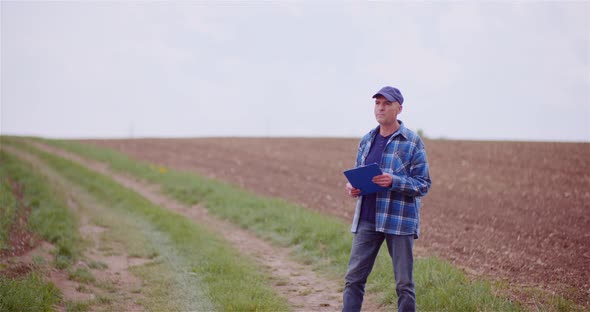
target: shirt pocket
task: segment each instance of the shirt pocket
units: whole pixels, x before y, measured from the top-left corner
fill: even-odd
[[[391,155],[393,156],[392,160],[392,165],[393,173],[396,174],[402,174],[409,175],[409,171],[411,160],[408,154],[404,152],[400,151],[396,151]]]

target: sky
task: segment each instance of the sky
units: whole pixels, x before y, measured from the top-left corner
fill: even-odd
[[[407,127],[434,139],[556,141],[590,142],[590,1],[493,1],[479,2],[439,1],[383,1],[379,2],[333,1],[111,1],[19,2],[1,1],[1,111],[0,134],[5,135],[29,135],[56,138],[193,137],[237,136],[242,137],[360,137],[377,125],[373,114],[374,102],[372,95],[385,85],[398,86],[405,98],[400,118]]]

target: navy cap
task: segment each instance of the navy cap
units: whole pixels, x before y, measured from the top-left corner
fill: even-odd
[[[403,104],[404,99],[400,91],[396,88],[390,86],[386,86],[382,88],[372,97],[375,98],[380,95],[384,97],[389,101],[391,102],[395,102],[397,101],[400,105]]]

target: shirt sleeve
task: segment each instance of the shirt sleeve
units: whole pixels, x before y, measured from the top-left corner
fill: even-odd
[[[429,173],[429,169],[425,149],[423,148],[417,150],[412,157],[409,175],[393,175],[393,181],[390,190],[398,192],[411,196],[425,196],[429,190],[431,185],[431,181]]]
[[[360,141],[358,145],[356,158],[355,161],[355,168],[361,166],[362,164],[361,160],[364,148],[364,147],[366,144],[366,137],[363,137]]]

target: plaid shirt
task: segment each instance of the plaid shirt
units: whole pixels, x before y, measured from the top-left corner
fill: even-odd
[[[418,135],[405,127],[400,120],[400,127],[389,139],[382,155],[380,166],[383,172],[393,175],[393,182],[390,190],[378,193],[376,201],[376,231],[398,235],[413,235],[418,239],[419,229],[420,197],[426,195],[431,185],[429,169],[423,142]],[[379,126],[371,131],[360,140],[356,161],[356,167],[363,165],[368,154],[375,136],[379,131]],[[359,221],[362,200],[360,196],[357,203],[351,231],[356,232]]]

